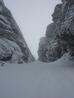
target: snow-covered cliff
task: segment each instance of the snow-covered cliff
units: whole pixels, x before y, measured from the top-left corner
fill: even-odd
[[[63,2],[60,4],[56,5],[54,12],[52,16],[53,20],[53,23],[49,24],[46,31],[46,36],[42,38],[41,38],[39,46],[38,54],[39,56],[39,60],[43,61],[44,62],[52,62],[60,58],[64,55],[64,53],[68,52],[71,58],[73,59],[74,57],[74,0],[60,0]]]
[[[0,0],[0,62],[2,62],[7,63],[5,62],[14,63],[18,63],[29,62],[34,61],[34,58],[29,49],[25,41],[19,28],[12,15],[8,8],[7,9],[3,1],[4,0]]]

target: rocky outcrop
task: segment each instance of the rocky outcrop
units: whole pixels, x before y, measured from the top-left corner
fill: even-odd
[[[18,63],[29,62],[34,61],[34,58],[29,49],[25,41],[19,28],[12,15],[8,8],[7,9],[3,1],[4,0],[0,0],[0,62],[4,62],[7,63],[5,62],[14,63]]]
[[[56,5],[54,12],[52,16],[53,20],[53,21],[54,22],[49,25],[48,26],[46,31],[46,35],[45,38],[41,38],[46,40],[40,41],[40,43],[38,53],[39,57],[39,61],[40,60],[44,62],[49,62],[54,61],[60,58],[64,55],[64,53],[68,52],[69,53],[71,58],[74,58],[74,0],[60,0],[63,2],[60,4]]]

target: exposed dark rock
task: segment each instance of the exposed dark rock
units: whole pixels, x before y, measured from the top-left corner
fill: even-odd
[[[39,55],[39,60],[46,62],[49,62],[54,61],[60,58],[65,54],[63,53],[69,52],[70,56],[73,57],[74,57],[74,0],[60,0],[63,2],[60,4],[56,5],[54,12],[52,16],[53,20],[53,21],[54,22],[49,25],[48,26],[46,32],[45,40],[46,38],[46,40],[42,42],[41,40],[40,42],[38,53]],[[46,45],[42,46],[41,42],[42,43],[46,43]],[[47,55],[47,57],[42,57],[46,55]],[[44,52],[41,52],[41,48],[42,50]],[[47,51],[46,53],[44,50],[44,49]]]
[[[28,47],[25,41],[19,28],[12,15],[8,8],[7,9],[3,1],[4,0],[0,0],[0,61],[13,63],[17,63],[30,62],[35,60]]]

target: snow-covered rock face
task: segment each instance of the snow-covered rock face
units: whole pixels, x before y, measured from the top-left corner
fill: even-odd
[[[3,0],[0,0],[0,4],[4,5],[4,4]]]
[[[13,17],[11,13],[6,7],[4,4],[3,0],[0,0],[0,62],[8,62],[17,63],[30,62],[34,60],[34,58],[29,49],[25,41],[24,40],[24,39],[20,30]]]
[[[15,43],[14,42],[4,38],[0,38],[0,61],[14,63],[12,62],[17,63],[22,63],[23,62],[22,57],[23,54],[19,46]]]
[[[39,51],[38,49],[39,59],[42,61],[47,62],[54,61],[58,59],[63,56],[63,55],[65,52],[69,52],[71,57],[74,57],[74,0],[60,0],[63,2],[60,4],[56,5],[54,12],[52,16],[53,20],[53,23],[49,25],[48,25],[46,33],[46,38],[45,36],[47,47],[45,44],[44,48],[41,43],[45,43],[46,42],[41,42],[40,40]],[[44,52],[39,52],[42,51]],[[46,57],[43,57],[44,56]]]
[[[64,3],[70,3],[68,4],[73,3],[74,3],[74,0],[60,0]]]

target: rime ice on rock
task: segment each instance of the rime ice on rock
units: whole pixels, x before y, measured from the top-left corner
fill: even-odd
[[[3,0],[0,0],[0,62],[11,63],[21,63],[34,61],[34,58],[29,49],[25,41],[19,28],[12,15],[8,8],[6,8],[6,6],[4,4]]]
[[[44,41],[42,42],[40,40],[39,51],[38,49],[39,60],[46,62],[49,62],[54,61],[62,57],[66,52],[69,53],[72,58],[74,58],[74,0],[60,0],[63,2],[60,4],[56,5],[55,9],[53,15],[52,13],[53,23],[49,25],[48,26],[46,32],[46,37],[45,35],[46,42],[46,44],[48,44],[43,47],[41,43],[45,43]]]

